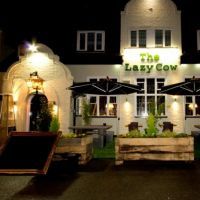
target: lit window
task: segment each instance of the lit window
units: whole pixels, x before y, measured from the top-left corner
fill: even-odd
[[[117,116],[117,97],[112,95],[113,96],[103,95],[89,95],[89,100],[91,107],[91,114],[94,116]],[[98,80],[105,80],[103,79],[92,78],[91,77],[90,82],[94,82]],[[117,79],[116,79],[112,79],[110,80],[117,81]]]
[[[163,78],[138,78],[137,80],[137,84],[141,86],[142,90],[136,94],[137,108],[137,115],[140,116],[147,116],[145,115],[151,112],[151,113],[161,115],[165,115],[165,95],[161,94],[160,95],[161,87],[164,86],[165,79]]]
[[[103,31],[78,31],[77,34],[77,50],[80,51],[94,52],[95,51],[104,51],[105,47],[105,32]]]
[[[185,114],[187,117],[194,116],[200,116],[200,96],[186,96],[185,99]],[[185,80],[187,80],[186,78]]]

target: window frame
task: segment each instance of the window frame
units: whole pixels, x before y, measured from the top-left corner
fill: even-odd
[[[101,52],[105,51],[105,31],[95,30],[89,30],[85,31],[77,31],[77,51],[84,52]],[[88,35],[90,34],[94,34],[94,39],[93,44],[92,44],[94,49],[93,50],[89,50],[89,45],[91,45],[88,40]],[[84,43],[84,48],[81,48],[81,35],[85,36],[84,39],[85,40]],[[98,35],[101,35],[101,47],[99,50],[98,46],[99,44],[98,39]]]
[[[142,93],[137,92],[135,96],[135,102],[136,117],[141,118],[146,117],[148,114],[148,103],[147,101],[148,97],[154,97],[155,107],[155,113],[157,113],[157,109],[158,97],[162,96],[163,98],[164,96],[164,113],[160,116],[166,116],[166,95],[164,94],[159,93],[158,83],[163,83],[164,86],[166,80],[165,77],[138,77],[136,78],[136,82],[139,86],[140,84],[138,83],[143,83],[144,87],[142,90],[144,92]],[[144,97],[144,110],[143,114],[138,113],[138,97]],[[147,80],[150,79],[154,79],[154,93],[147,93]],[[141,82],[143,81],[138,82],[138,79],[144,79],[144,82]],[[157,80],[162,79],[165,80],[162,82]],[[142,108],[141,110],[143,110]]]
[[[87,98],[90,103],[90,98],[92,97],[96,97],[96,107],[97,111],[96,115],[92,115],[92,117],[117,117],[118,111],[118,100],[117,95],[99,95],[89,94],[88,93]],[[116,115],[110,115],[109,112],[109,107],[107,107],[106,111],[106,115],[100,115],[100,98],[102,97],[106,97],[106,104],[109,105],[110,103],[111,98],[114,97],[116,99],[116,103],[111,103],[115,105],[113,106],[116,106]],[[105,79],[105,77],[90,77],[89,76],[88,81],[93,80],[93,81],[95,80],[99,81],[101,79]],[[108,77],[111,79],[115,79],[117,82],[117,77]]]
[[[155,43],[155,47],[161,48],[162,47],[171,47],[172,43],[172,30],[168,29],[155,29],[154,32]],[[161,41],[162,39],[161,43],[156,43],[157,39],[158,39],[157,36],[157,32],[160,31],[162,32],[161,38],[162,36]],[[169,35],[170,40],[169,41],[169,45],[167,45],[167,32],[171,33]]]
[[[198,115],[197,113],[196,105],[198,105],[196,101],[196,97],[199,97],[200,99],[200,95],[188,95],[184,96],[184,106],[185,118],[199,117],[200,119],[200,110]],[[187,104],[189,108],[190,103],[192,108],[191,110],[193,111],[191,111],[192,113],[191,115],[189,114],[186,115],[187,111],[186,110],[187,105],[186,107]],[[192,98],[192,102],[187,102],[187,98],[190,97]],[[189,78],[185,78],[185,82],[187,79],[191,79],[191,77]],[[195,77],[198,78],[200,77]],[[199,104],[200,106],[200,103]]]
[[[147,30],[145,29],[138,29],[136,30],[131,30],[130,33],[130,45],[131,47],[146,48],[147,46]],[[145,37],[143,38],[142,32],[146,33],[145,34]],[[134,39],[133,37],[133,32],[135,35]],[[131,45],[134,43],[136,45]],[[142,44],[143,42],[144,44],[144,45]]]

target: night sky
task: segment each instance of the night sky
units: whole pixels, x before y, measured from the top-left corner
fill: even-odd
[[[68,0],[64,2],[64,0],[48,1],[37,0],[27,1],[19,1],[13,2],[10,0],[6,0],[0,7],[0,28],[4,31],[6,40],[7,43],[12,46],[17,46],[21,41],[34,39],[35,37],[37,41],[47,44],[51,47],[58,45],[60,49],[63,42],[67,36],[68,29],[75,30],[78,26],[81,30],[82,27],[93,28],[97,23],[99,28],[103,22],[102,27],[109,26],[111,21],[116,15],[120,16],[120,12],[128,0]],[[200,27],[200,13],[198,9],[197,0],[173,0],[183,11],[186,23],[181,25],[186,33],[191,28]],[[117,24],[119,19],[116,18],[116,22]],[[183,38],[185,37],[183,33]]]

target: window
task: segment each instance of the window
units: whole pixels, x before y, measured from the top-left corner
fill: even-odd
[[[91,107],[91,112],[93,116],[117,116],[117,98],[116,96],[112,96],[96,95],[89,95],[89,100]],[[93,78],[89,80],[92,82],[98,81],[97,80],[99,79],[95,79]],[[117,79],[112,79],[113,81],[117,81]],[[98,80],[103,80],[104,79],[100,79]]]
[[[186,96],[185,99],[185,115],[188,116],[200,116],[200,96]]]
[[[171,31],[169,30],[165,30],[165,44],[166,48],[167,46],[171,46]]]
[[[189,117],[190,116],[200,116],[200,96],[186,96],[185,99],[185,115]],[[185,80],[187,80],[186,78]]]
[[[131,47],[137,47],[137,31],[131,31]]]
[[[155,46],[158,47],[167,47],[171,46],[171,30],[155,30]]]
[[[131,32],[131,47],[146,47],[146,30],[137,30],[139,31],[134,30],[132,31]]]
[[[105,47],[105,32],[103,31],[78,31],[77,34],[77,50],[80,51],[86,51],[91,52],[100,51],[104,51]]]
[[[137,105],[136,103],[137,109],[137,115],[140,116],[145,116],[150,112],[154,114],[165,115],[165,96],[162,94],[160,94],[161,87],[164,86],[165,79],[163,78],[138,78],[137,80],[137,84],[141,86],[142,90],[141,91],[137,93],[136,97]]]
[[[197,50],[200,50],[200,30],[197,30]]]

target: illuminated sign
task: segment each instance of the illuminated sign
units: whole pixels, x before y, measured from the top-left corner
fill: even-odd
[[[126,49],[124,55],[124,67],[125,71],[143,72],[150,73],[154,70],[167,72],[168,71],[176,71],[178,66],[180,56],[178,50],[179,49],[171,48],[162,48],[164,49],[158,48],[160,49],[154,48],[156,49]]]

